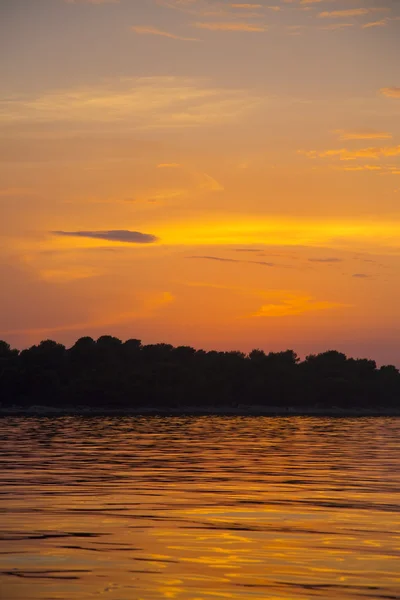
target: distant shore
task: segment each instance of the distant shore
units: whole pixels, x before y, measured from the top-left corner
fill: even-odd
[[[379,410],[367,409],[323,408],[267,407],[248,406],[248,407],[229,408],[217,410],[201,410],[193,408],[181,409],[174,408],[168,409],[161,409],[153,408],[132,410],[114,409],[93,409],[85,407],[66,407],[60,408],[36,405],[29,407],[0,407],[0,417],[18,416],[23,417],[62,417],[66,416],[87,417],[134,417],[138,416],[180,417],[218,416],[233,417],[239,416],[258,417],[286,417],[290,416],[329,417],[400,417],[400,410],[393,409]]]
[[[144,345],[138,339],[122,340],[104,334],[96,340],[89,337],[80,338],[70,349],[52,340],[44,340],[38,345],[21,351],[14,349],[6,342],[0,340],[0,416],[52,417],[74,415],[85,417],[172,416],[278,416],[353,417],[400,416],[400,371],[393,365],[377,366],[375,360],[349,357],[335,350],[309,355],[303,360],[291,349],[266,354],[262,349],[254,349],[248,354],[238,351],[223,352],[161,343]]]

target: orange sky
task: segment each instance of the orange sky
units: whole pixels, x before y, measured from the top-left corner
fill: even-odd
[[[382,362],[400,363],[400,208],[400,4],[392,0],[261,0],[252,4],[207,0],[0,0],[0,234],[1,254],[0,337],[21,348],[49,337],[70,345],[81,335],[136,337],[147,343],[162,341],[215,349],[295,349],[301,354],[333,348]]]

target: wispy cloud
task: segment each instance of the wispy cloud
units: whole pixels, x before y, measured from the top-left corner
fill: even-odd
[[[214,261],[228,263],[240,263],[253,264],[268,267],[274,267],[278,266],[274,263],[263,261],[240,260],[236,259],[227,258],[212,256],[189,256],[185,258],[192,259],[196,259]]]
[[[242,261],[234,259],[220,257],[212,256],[189,256],[185,258],[192,259],[208,260],[222,262],[234,263],[238,263],[242,262]]]
[[[345,172],[346,171],[381,171],[382,167],[378,165],[372,165],[366,164],[368,165],[362,165],[348,166],[344,167]]]
[[[52,231],[52,235],[61,236],[72,237],[89,238],[97,240],[104,240],[112,242],[120,242],[134,244],[147,244],[155,242],[159,240],[156,236],[139,232],[126,230],[109,230],[107,231]]]
[[[250,90],[218,87],[211,85],[203,79],[196,78],[154,76],[150,77],[111,79],[100,86],[85,86],[67,89],[56,89],[28,95],[16,94],[11,98],[0,101],[0,123],[14,124],[23,122],[44,123],[48,122],[73,123],[123,123],[137,129],[170,129],[211,124],[222,124],[231,122],[248,112],[265,100]]]
[[[354,17],[363,16],[368,14],[377,10],[373,8],[358,8],[354,9],[350,9],[330,11],[325,11],[318,14],[319,18],[339,18]]]
[[[362,25],[363,30],[364,29],[378,27],[382,27],[387,25],[388,23],[388,19],[382,19],[382,20],[371,22],[366,23]]]
[[[340,129],[333,132],[338,135],[338,139],[345,141],[350,140],[357,140],[380,139],[390,139],[394,136],[387,132],[368,130],[344,130]]]
[[[265,13],[265,9],[280,10],[280,6],[268,6],[258,3],[235,3],[221,2],[218,0],[191,0],[187,1],[183,0],[157,0],[157,3],[162,6],[202,18],[211,18],[240,19],[244,15],[248,18],[256,18],[263,17]]]
[[[255,313],[245,316],[245,318],[266,317],[272,318],[277,317],[295,316],[310,312],[314,312],[326,310],[353,308],[353,305],[334,301],[322,301],[303,291],[280,289],[272,289],[268,290],[207,282],[187,282],[186,285],[192,287],[207,288],[231,292],[245,296],[252,297],[256,300],[263,302],[261,306]]]
[[[396,146],[378,147],[371,147],[352,150],[345,148],[320,151],[300,151],[300,153],[305,155],[309,158],[337,158],[343,161],[360,159],[365,158],[380,159],[378,158],[400,156],[400,145]]]
[[[400,87],[384,87],[386,88],[381,88],[380,92],[384,95],[391,98],[399,98],[400,100]]]
[[[256,317],[280,317],[300,315],[309,312],[315,312],[323,310],[328,310],[349,307],[349,305],[330,301],[321,301],[317,300],[311,296],[305,295],[298,293],[291,293],[278,291],[267,294],[271,296],[270,301],[262,305],[258,311],[251,316]]]
[[[384,175],[400,175],[400,168],[395,165],[376,165],[364,164],[362,165],[356,165],[346,166],[342,167],[342,170],[352,172],[377,172]]]
[[[213,191],[213,192],[224,191],[224,186],[215,179],[206,173],[201,173],[203,174],[199,174],[199,181],[198,186],[200,190]]]
[[[197,39],[199,38],[185,37],[165,31],[149,26],[132,26],[131,29],[134,32],[140,35],[148,35],[165,37],[171,39],[183,41],[197,42],[201,40]]]
[[[250,23],[226,22],[197,22],[193,25],[198,28],[214,31],[244,32],[263,32],[267,31],[267,26]]]
[[[322,263],[326,263],[330,264],[343,262],[343,259],[335,257],[329,257],[325,258],[309,258],[308,260],[309,262]]]

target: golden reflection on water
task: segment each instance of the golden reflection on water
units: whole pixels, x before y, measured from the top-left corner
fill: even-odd
[[[393,418],[338,419],[290,417],[286,418],[216,417],[184,418],[139,417],[135,418],[65,418],[45,419],[3,418],[0,422],[3,442],[0,479],[1,541],[0,561],[2,600],[84,600],[103,596],[110,600],[138,600],[161,599],[194,600],[225,599],[256,600],[400,598],[400,442],[400,420]]]

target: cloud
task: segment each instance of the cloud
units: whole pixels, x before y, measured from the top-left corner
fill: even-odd
[[[343,259],[334,257],[329,257],[327,258],[309,258],[308,260],[309,262],[324,263],[338,263],[343,262]]]
[[[369,28],[386,26],[388,23],[388,19],[382,19],[382,20],[366,23],[362,25],[363,30],[364,29]]]
[[[300,151],[300,153],[305,155],[309,158],[339,158],[339,160],[346,161],[355,160],[361,158],[370,158],[377,159],[385,157],[394,157],[400,155],[400,145],[396,146],[378,147],[371,147],[352,150],[345,148],[321,151]]]
[[[100,240],[104,240],[112,242],[118,242],[140,244],[147,244],[156,242],[159,239],[153,235],[134,231],[122,230],[111,230],[107,231],[52,231],[51,234],[58,236],[89,238]]]
[[[332,18],[353,17],[362,16],[374,11],[376,9],[370,8],[359,8],[355,9],[350,9],[330,11],[321,12],[318,16],[321,18]]]
[[[211,256],[189,256],[185,258],[192,259],[198,259],[215,261],[233,263],[241,263],[254,264],[269,267],[273,267],[278,266],[273,263],[262,261],[258,261],[240,260],[236,259],[226,258]]]
[[[71,123],[91,125],[102,123],[107,124],[113,123],[138,130],[157,129],[171,129],[230,123],[266,100],[248,89],[226,88],[211,85],[203,78],[190,78],[175,76],[151,76],[149,77],[119,78],[111,79],[98,86],[83,86],[67,89],[58,89],[28,94],[16,94],[11,98],[0,100],[0,123],[13,124],[29,123],[40,124],[58,123],[68,125],[71,132]]]
[[[214,191],[224,191],[224,187],[215,179],[209,175],[205,173],[204,173],[200,175],[199,189],[201,190]]]
[[[400,98],[400,87],[384,87],[386,88],[381,88],[380,92],[384,95],[391,98]]]
[[[263,25],[259,25],[248,23],[224,22],[198,22],[193,25],[198,28],[205,29],[213,31],[219,31],[242,32],[263,32],[267,31],[267,27]]]
[[[242,262],[242,261],[234,259],[226,258],[211,256],[189,256],[185,258],[192,259],[210,260],[214,261],[227,262],[234,263],[238,263]]]
[[[378,165],[370,165],[366,164],[368,165],[364,165],[348,166],[344,167],[343,170],[348,171],[382,171],[382,167]]]
[[[268,267],[273,267],[278,266],[274,263],[263,261],[243,261],[250,264],[255,264]],[[280,265],[281,267],[283,266],[281,265]]]
[[[159,36],[182,41],[187,41],[196,42],[200,41],[198,38],[184,37],[168,32],[149,26],[132,26],[131,29],[134,32],[140,35],[148,35]]]
[[[264,317],[276,317],[295,316],[310,312],[315,312],[323,310],[328,310],[348,308],[353,308],[354,305],[331,301],[321,301],[302,291],[274,289],[268,290],[214,283],[193,281],[191,282],[184,282],[186,286],[224,290],[263,300],[263,304],[255,313],[245,316],[245,318]]]
[[[277,291],[266,295],[271,295],[271,301],[262,305],[258,311],[250,316],[257,317],[280,317],[300,315],[309,312],[313,312],[348,307],[349,305],[328,301],[318,301],[311,296],[295,293]]]
[[[338,139],[343,141],[352,140],[380,139],[390,139],[394,136],[387,132],[374,131],[370,130],[336,130],[334,133],[338,134]]]
[[[384,175],[400,175],[400,167],[395,165],[358,165],[356,166],[349,166],[344,168],[344,170],[349,171],[377,171]]]
[[[256,19],[265,17],[265,13],[264,9],[268,9],[274,11],[280,11],[280,6],[266,6],[260,3],[231,3],[214,0],[196,0],[192,1],[178,0],[156,0],[158,4],[164,7],[180,11],[189,14],[198,18],[223,18],[227,21],[241,19],[245,15],[246,18]]]

